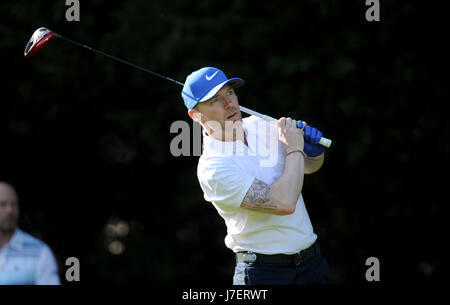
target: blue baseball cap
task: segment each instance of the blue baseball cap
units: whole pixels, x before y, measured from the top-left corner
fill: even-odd
[[[189,110],[194,108],[197,104],[208,100],[215,95],[227,84],[234,88],[238,88],[244,84],[244,80],[240,78],[232,78],[228,79],[224,73],[224,72],[219,69],[212,67],[205,67],[193,72],[187,77],[183,87],[182,94],[181,94],[184,101],[185,105]]]

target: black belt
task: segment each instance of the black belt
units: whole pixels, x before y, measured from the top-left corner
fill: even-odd
[[[252,263],[263,264],[289,264],[300,265],[301,263],[321,254],[319,245],[317,241],[313,245],[308,248],[303,250],[298,253],[290,255],[282,254],[268,255],[255,253],[250,251],[244,252],[239,252],[235,253],[237,262],[243,263],[247,263],[254,264]]]

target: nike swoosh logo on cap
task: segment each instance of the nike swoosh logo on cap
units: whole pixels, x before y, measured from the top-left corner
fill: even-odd
[[[209,81],[220,71],[216,71],[215,73],[210,76],[206,75],[205,76],[208,81]]]

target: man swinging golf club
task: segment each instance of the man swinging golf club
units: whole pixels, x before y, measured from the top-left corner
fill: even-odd
[[[211,202],[225,220],[228,230],[225,240],[226,245],[235,252],[237,262],[234,279],[234,284],[326,284],[328,275],[328,267],[325,259],[321,254],[301,193],[304,175],[318,171],[324,162],[324,148],[331,146],[331,140],[323,138],[321,131],[289,118],[280,118],[275,126],[271,123],[273,119],[239,105],[234,89],[242,85],[244,80],[237,78],[228,79],[221,70],[214,68],[203,68],[188,76],[185,84],[127,61],[62,36],[45,28],[39,28],[33,34],[25,48],[24,57],[30,57],[43,49],[54,36],[71,43],[174,83],[183,86],[182,95],[190,117],[204,127],[204,150],[198,164],[198,177],[206,200]],[[241,110],[253,115],[242,120]]]
[[[317,144],[323,133],[303,123],[282,116],[275,125],[252,116],[242,119],[237,96],[234,90],[245,83],[241,78],[227,78],[222,70],[211,67],[207,67],[195,71],[187,77],[181,94],[190,117],[202,125],[204,132],[203,151],[198,164],[197,175],[206,200],[212,203],[227,225],[226,246],[235,253],[236,263],[233,284],[240,285],[304,285],[327,284],[328,278],[328,265],[321,252],[301,193],[305,174],[310,174],[319,170],[324,162],[324,146]],[[267,158],[277,160],[271,164],[262,165]]]

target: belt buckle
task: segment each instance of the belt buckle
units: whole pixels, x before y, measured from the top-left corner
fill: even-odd
[[[302,262],[303,255],[304,251],[303,253],[304,250],[300,251],[300,252],[295,254],[294,261],[295,265],[297,265],[297,266],[301,264]]]
[[[252,252],[246,252],[244,253],[243,254],[243,261],[246,263],[252,264],[256,262],[257,258],[256,254]]]

